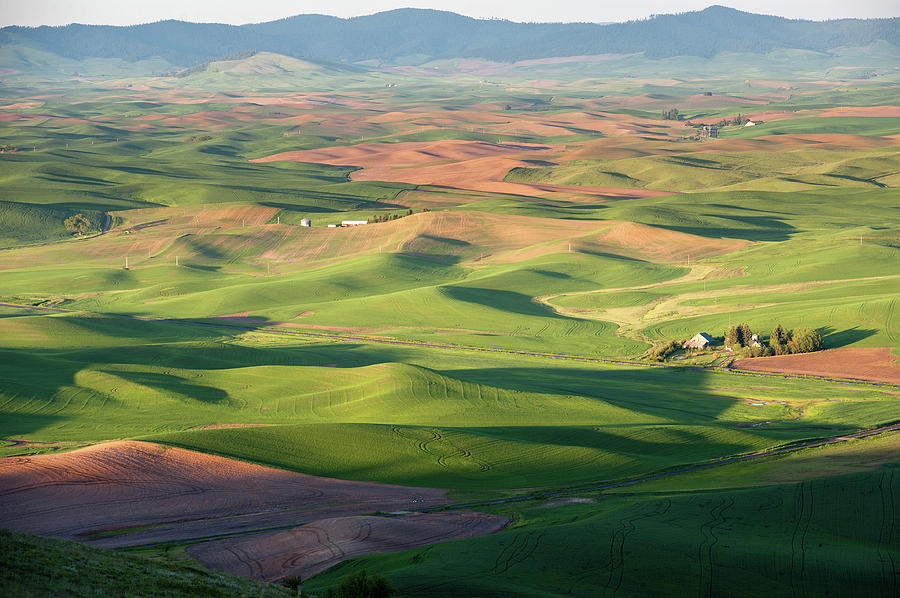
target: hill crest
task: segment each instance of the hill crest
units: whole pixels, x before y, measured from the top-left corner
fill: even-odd
[[[276,53],[296,58],[351,63],[374,59],[394,63],[419,55],[424,61],[445,58],[480,58],[500,62],[567,56],[642,53],[649,58],[662,58],[680,55],[710,57],[722,52],[765,53],[776,49],[793,48],[823,52],[840,46],[866,46],[881,40],[900,46],[900,18],[880,19],[848,19],[818,22],[755,14],[716,5],[700,11],[658,15],[643,20],[609,24],[583,23],[518,23],[509,21],[476,19],[446,11],[406,8],[345,19],[321,15],[298,15],[270,22],[237,26],[169,20],[126,27],[100,26],[75,24],[62,27],[7,27],[0,30],[0,46],[16,46],[48,51],[68,59],[113,58],[136,61],[158,56],[181,67],[213,60],[217,57],[254,50]]]

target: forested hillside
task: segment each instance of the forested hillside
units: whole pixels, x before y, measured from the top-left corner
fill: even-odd
[[[319,15],[301,15],[271,22],[239,26],[168,21],[125,27],[73,25],[62,27],[6,27],[0,31],[0,48],[23,46],[77,60],[89,58],[120,58],[133,61],[159,56],[174,65],[189,66],[224,55],[255,50],[330,61],[354,61],[421,62],[429,59],[469,57],[508,62],[526,59],[610,53],[642,53],[653,59],[680,55],[709,57],[721,52],[745,52],[762,53],[781,48],[795,48],[822,52],[840,46],[865,46],[880,40],[900,45],[900,19],[851,19],[817,22],[752,14],[714,5],[702,11],[657,16],[644,20],[605,25],[589,23],[518,23],[502,20],[479,20],[440,10],[401,9],[348,19]]]

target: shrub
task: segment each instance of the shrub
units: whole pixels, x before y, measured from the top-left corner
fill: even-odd
[[[665,344],[655,347],[649,355],[657,361],[664,361],[666,357],[677,351],[684,344],[676,340],[672,340]]]
[[[88,218],[80,213],[65,219],[64,224],[67,230],[77,235],[81,236],[91,229],[92,225]]]
[[[395,591],[390,581],[385,577],[377,573],[369,574],[366,570],[362,570],[357,573],[344,578],[336,589],[330,588],[324,593],[324,598],[389,598]]]
[[[759,346],[750,346],[750,357],[766,357],[774,355],[774,352],[772,348],[761,343]]]
[[[282,585],[296,592],[300,589],[302,581],[301,577],[299,575],[295,576],[289,576],[282,579]]]

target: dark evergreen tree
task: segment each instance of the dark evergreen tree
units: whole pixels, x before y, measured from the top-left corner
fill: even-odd
[[[725,347],[736,348],[740,346],[738,329],[734,326],[731,326],[725,335],[724,341]]]

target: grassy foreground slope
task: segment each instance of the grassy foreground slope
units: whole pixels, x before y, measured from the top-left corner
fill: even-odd
[[[897,588],[895,563],[900,556],[896,543],[895,506],[897,467],[887,467],[877,472],[853,474],[787,485],[689,494],[669,493],[588,499],[592,504],[539,505],[523,508],[513,528],[500,534],[396,554],[357,559],[317,576],[308,586],[315,590],[360,567],[376,568],[388,574],[404,596],[559,596],[639,596],[643,595],[760,596],[784,595],[817,596],[844,595],[848,590],[869,596],[893,596]]]
[[[274,598],[292,595],[286,588],[205,570],[195,565],[153,560],[139,556],[89,547],[75,542],[31,536],[0,529],[0,585],[5,595],[23,598],[41,598],[47,596],[65,596],[75,598],[104,598],[110,596],[156,598],[176,596],[223,597],[245,596],[259,598]]]

